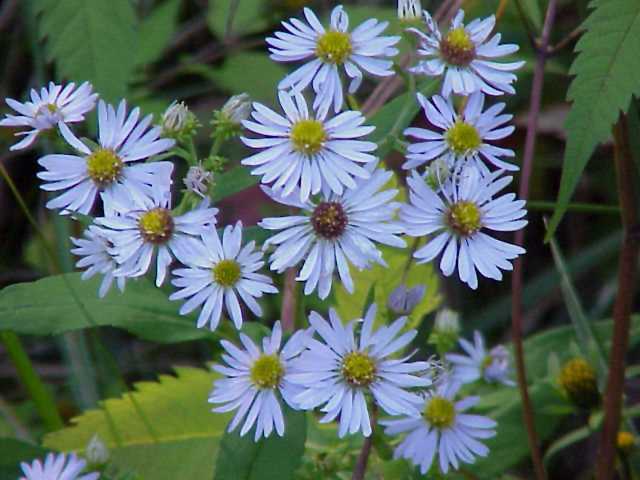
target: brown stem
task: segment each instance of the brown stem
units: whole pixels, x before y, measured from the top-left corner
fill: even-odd
[[[584,26],[582,25],[577,27],[562,39],[555,45],[548,47],[548,55],[554,55],[568,46],[579,38],[586,30]]]
[[[290,268],[285,272],[281,315],[282,327],[285,332],[292,332],[295,330],[296,298],[297,291],[296,272],[295,268]]]
[[[533,406],[528,393],[524,355],[523,338],[523,308],[522,301],[523,279],[523,256],[515,260],[512,278],[512,334],[518,383],[523,409],[523,418],[527,433],[528,442],[537,480],[543,480],[547,477],[542,460],[534,419]],[[541,103],[544,78],[544,70],[547,57],[545,52],[548,45],[557,7],[557,0],[550,0],[545,17],[540,43],[544,48],[538,52],[533,78],[522,169],[519,191],[519,198],[524,200],[528,199],[529,183],[532,171],[536,140],[538,119]],[[524,230],[518,230],[515,235],[515,244],[520,246],[524,245]]]
[[[634,170],[626,116],[622,114],[614,128],[614,132],[616,176],[623,228],[625,233],[619,259],[618,280],[618,289],[613,311],[614,327],[608,370],[609,374],[604,397],[604,410],[605,414],[597,466],[597,479],[602,480],[612,479],[614,474],[614,463],[616,448],[616,438],[620,422],[623,399],[625,360],[628,344],[631,312],[639,251],[637,213],[633,186]]]
[[[363,480],[365,475],[367,466],[373,443],[373,438],[375,426],[376,425],[377,409],[374,402],[371,411],[371,424],[372,432],[370,436],[365,438],[353,471],[352,480]]]

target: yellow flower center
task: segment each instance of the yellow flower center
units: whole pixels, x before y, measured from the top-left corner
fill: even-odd
[[[334,239],[342,235],[348,223],[348,218],[341,204],[337,202],[320,202],[315,208],[311,217],[311,223],[316,233],[322,237],[329,239]]]
[[[453,426],[456,416],[455,405],[449,400],[440,396],[434,396],[427,403],[423,413],[424,417],[429,424],[434,427],[440,429],[445,429]]]
[[[342,363],[342,375],[349,384],[353,386],[368,386],[375,380],[376,374],[376,363],[367,353],[354,351],[344,356]]]
[[[486,355],[483,360],[481,364],[481,368],[483,372],[492,365],[493,361],[493,357],[490,355]]]
[[[352,52],[352,46],[350,37],[348,33],[336,31],[328,31],[318,38],[316,46],[316,56],[326,63],[341,64],[347,59]]]
[[[123,161],[111,150],[100,148],[89,155],[86,160],[87,166],[87,171],[90,178],[97,184],[101,186],[106,186],[117,180],[120,175],[124,165]]]
[[[215,282],[224,287],[230,287],[236,284],[241,275],[241,268],[237,261],[229,259],[219,261],[213,268],[212,271]]]
[[[450,149],[457,155],[462,155],[470,151],[477,149],[481,144],[481,138],[477,129],[472,125],[463,121],[458,120],[449,128],[445,134],[445,139]]]
[[[593,367],[582,358],[574,358],[565,363],[559,374],[558,382],[569,398],[573,403],[581,407],[588,408],[595,406],[600,403],[600,396],[598,391],[596,375]]]
[[[50,113],[55,113],[58,111],[58,107],[54,104],[50,103],[46,105],[46,107]]]
[[[297,121],[292,127],[290,137],[295,150],[308,156],[314,155],[320,151],[327,137],[323,125],[320,121],[311,119]]]
[[[468,33],[463,27],[459,27],[450,31],[440,42],[440,51],[443,58],[449,64],[457,66],[467,66],[476,56],[475,46]]]
[[[451,205],[447,213],[446,220],[450,228],[457,234],[461,236],[470,236],[482,227],[480,208],[474,203],[469,201],[460,201]]]
[[[274,354],[268,355],[263,353],[254,363],[250,370],[250,378],[253,384],[262,389],[272,389],[278,386],[284,374],[284,368],[278,355]]]
[[[150,243],[157,244],[161,244],[167,242],[173,233],[174,225],[173,219],[170,212],[164,208],[156,208],[143,214],[138,221],[138,226],[144,240]]]

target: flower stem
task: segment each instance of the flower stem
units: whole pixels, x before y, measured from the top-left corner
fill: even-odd
[[[604,422],[600,442],[597,469],[597,479],[602,480],[612,479],[614,475],[614,464],[616,449],[616,439],[621,417],[624,387],[625,357],[629,341],[630,321],[640,245],[638,231],[638,221],[633,182],[634,168],[629,138],[627,119],[623,113],[614,128],[614,137],[615,151],[614,158],[624,236],[619,258],[618,279],[618,289],[613,311],[614,322],[612,344],[609,360],[609,375],[604,396]]]
[[[363,480],[366,472],[368,461],[373,444],[373,437],[377,419],[377,409],[375,403],[372,403],[371,414],[371,422],[372,434],[365,438],[362,447],[355,465],[351,480]]]
[[[45,427],[48,431],[54,431],[63,427],[63,422],[56,407],[54,399],[50,392],[34,368],[17,335],[12,332],[4,331],[0,333],[0,339],[10,358],[17,371],[18,376],[25,387],[34,403],[37,410],[44,423]]]
[[[293,332],[295,328],[296,307],[298,287],[296,280],[296,271],[293,267],[286,270],[284,277],[284,284],[282,302],[281,315],[282,327],[285,332]]]
[[[523,339],[523,306],[522,302],[523,280],[523,257],[519,257],[514,262],[514,268],[512,278],[512,337],[513,341],[518,385],[522,402],[523,418],[526,429],[530,451],[537,479],[542,480],[546,479],[546,474],[539,446],[539,441],[535,427],[533,407],[528,391],[525,365]],[[519,198],[525,201],[528,197],[529,189],[529,183],[532,171],[536,140],[538,119],[541,103],[544,78],[544,71],[547,58],[545,53],[549,44],[551,31],[555,19],[557,0],[550,0],[547,9],[540,41],[542,48],[538,52],[533,77],[526,137],[525,142],[523,164],[519,190]],[[516,231],[514,243],[519,246],[524,245],[524,229]]]

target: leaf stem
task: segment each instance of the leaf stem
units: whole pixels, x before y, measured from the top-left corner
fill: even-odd
[[[53,397],[36,371],[19,338],[14,332],[4,331],[0,333],[0,339],[10,358],[17,371],[18,376],[34,402],[36,409],[43,421],[45,426],[48,431],[54,431],[63,427],[63,422],[58,411]]]
[[[633,181],[634,175],[633,157],[630,146],[628,125],[626,115],[622,114],[614,128],[615,162],[622,223],[624,231],[623,243],[619,258],[618,279],[618,289],[613,311],[614,327],[609,362],[609,375],[604,396],[604,423],[600,442],[597,469],[597,479],[602,480],[612,479],[614,475],[614,464],[616,449],[616,439],[621,417],[624,387],[625,357],[629,341],[630,322],[640,245],[638,231],[638,220]]]
[[[523,337],[523,305],[522,301],[523,285],[523,257],[519,257],[514,262],[514,268],[512,278],[512,331],[518,386],[522,402],[523,418],[526,429],[531,456],[537,480],[546,480],[546,473],[540,450],[538,437],[535,426],[533,406],[528,392],[524,354]],[[522,171],[519,189],[519,198],[525,201],[528,197],[530,179],[533,165],[538,119],[541,103],[544,80],[544,71],[547,58],[545,53],[550,41],[551,30],[554,22],[557,6],[557,0],[550,0],[545,16],[540,42],[543,47],[538,53],[533,76]],[[515,232],[515,244],[520,246],[524,245],[524,228]]]

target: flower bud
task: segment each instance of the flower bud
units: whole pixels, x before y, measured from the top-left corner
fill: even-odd
[[[420,0],[398,0],[398,18],[402,21],[411,22],[420,21],[422,14],[422,8]]]
[[[573,358],[564,364],[561,370],[558,378],[558,382],[570,401],[577,406],[586,409],[590,409],[599,405],[601,400],[597,384],[595,371],[591,365],[581,358]]]
[[[212,123],[213,129],[212,137],[218,142],[225,141],[241,134],[242,128],[242,121],[248,119],[251,112],[251,100],[248,94],[243,93],[230,97],[221,109],[214,111]]]
[[[445,308],[437,313],[433,330],[428,340],[428,343],[434,345],[437,351],[441,356],[453,349],[457,343],[460,331],[459,318],[459,314],[452,310]]]
[[[630,453],[634,449],[635,445],[635,439],[634,435],[630,432],[626,431],[619,431],[617,435],[616,444],[617,448],[622,452],[626,453]]]
[[[445,159],[440,157],[432,161],[425,169],[424,179],[428,186],[433,190],[439,190],[442,184],[444,184],[451,176],[451,168]]]
[[[207,196],[210,187],[213,183],[213,174],[205,169],[201,164],[190,167],[183,181],[188,191],[192,192],[203,198]]]
[[[163,114],[161,123],[162,133],[164,136],[180,140],[193,136],[199,125],[196,117],[188,108],[184,102],[173,101]]]
[[[418,285],[412,288],[408,289],[406,285],[400,284],[390,295],[388,299],[388,308],[397,314],[404,315],[409,315],[423,299],[426,289],[425,285]]]
[[[222,108],[222,112],[226,115],[231,122],[240,125],[242,121],[248,119],[251,111],[251,99],[248,93],[240,93],[242,94],[235,95],[229,98]]]
[[[100,466],[106,464],[109,459],[110,454],[108,449],[97,433],[91,438],[86,448],[85,455],[88,464],[92,466]]]

